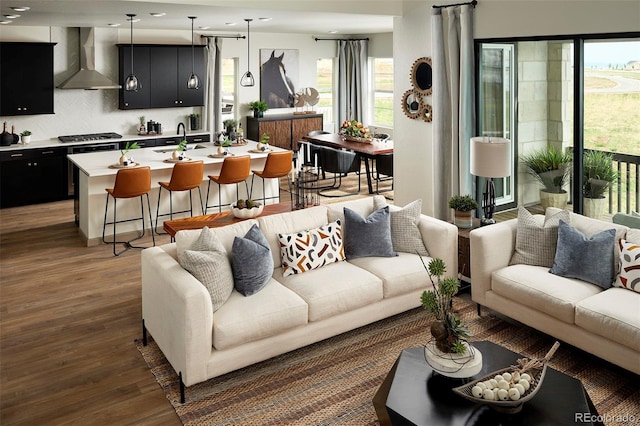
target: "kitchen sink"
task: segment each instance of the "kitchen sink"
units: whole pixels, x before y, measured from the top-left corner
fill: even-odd
[[[187,145],[186,151],[192,150],[195,149],[204,149],[208,147],[198,144],[194,146]],[[172,148],[165,148],[157,150],[154,150],[154,152],[161,153],[166,153],[175,151],[176,147]]]

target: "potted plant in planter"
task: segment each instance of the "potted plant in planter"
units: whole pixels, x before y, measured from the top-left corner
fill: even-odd
[[[189,116],[190,130],[199,130],[200,128],[200,114],[195,113],[191,113]]]
[[[187,140],[182,139],[176,147],[172,154],[172,159],[180,161],[185,159],[184,152],[186,151],[187,145]]]
[[[596,150],[590,150],[584,152],[583,163],[583,185],[582,190],[584,206],[584,214],[589,217],[600,218],[603,216],[606,205],[606,200],[605,195],[611,185],[617,178],[617,172],[613,166],[613,155],[607,152]]]
[[[236,136],[235,133],[238,123],[238,121],[234,119],[227,119],[223,121],[223,126],[225,127],[227,136],[229,139],[234,140]]]
[[[121,150],[121,156],[119,160],[119,164],[123,166],[128,166],[132,164],[134,164],[134,160],[127,155],[130,150],[137,149],[139,148],[139,145],[135,141],[132,143],[128,141],[127,141],[124,148],[122,149]]]
[[[269,133],[264,132],[261,138],[261,139],[257,144],[256,149],[260,151],[266,151],[270,149],[269,146],[269,142],[270,138],[268,134]]]
[[[521,157],[521,161],[526,168],[528,173],[544,186],[540,191],[540,201],[543,208],[551,207],[566,208],[568,198],[568,194],[564,187],[568,184],[571,172],[572,154],[568,151],[563,151],[553,146],[550,146],[546,148]]]
[[[257,118],[263,117],[264,113],[264,111],[268,110],[268,105],[267,103],[260,100],[256,101],[254,101],[249,103],[249,107],[253,112],[254,117]]]
[[[454,195],[449,201],[449,207],[454,209],[454,224],[461,228],[471,228],[473,225],[473,211],[478,208],[478,204],[476,200],[469,195]]]
[[[25,131],[21,132],[21,140],[23,144],[27,144],[30,143],[31,137],[31,131],[27,130],[23,130]]]
[[[428,363],[437,371],[444,375],[452,377],[470,377],[478,373],[482,366],[482,357],[480,352],[471,347],[467,341],[471,336],[467,327],[453,310],[452,298],[458,292],[460,284],[459,279],[452,277],[443,278],[446,272],[446,266],[443,260],[438,258],[432,259],[427,266],[420,256],[434,289],[421,294],[421,304],[434,318],[430,326],[432,338],[425,346],[425,357]]]

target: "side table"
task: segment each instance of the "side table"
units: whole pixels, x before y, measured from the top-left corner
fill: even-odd
[[[461,278],[463,287],[470,285],[471,280],[470,263],[470,237],[469,235],[472,230],[480,227],[480,219],[474,218],[473,221],[473,226],[470,228],[458,228],[458,272]]]

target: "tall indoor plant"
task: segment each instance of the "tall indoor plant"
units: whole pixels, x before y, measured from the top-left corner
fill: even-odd
[[[583,212],[587,216],[595,218],[600,218],[604,215],[604,211],[606,206],[606,193],[618,176],[617,172],[613,166],[613,155],[607,152],[596,150],[585,150],[583,160],[583,185],[582,190],[584,206]]]
[[[549,146],[543,149],[535,151],[521,157],[521,161],[526,168],[528,173],[536,179],[544,187],[540,189],[540,202],[543,208],[551,207],[566,208],[568,197],[568,192],[564,189],[569,182],[571,171],[572,156],[571,152],[562,150],[553,146]]]

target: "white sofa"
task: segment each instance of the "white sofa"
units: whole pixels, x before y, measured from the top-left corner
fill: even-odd
[[[178,263],[176,246],[186,239],[195,239],[200,231],[181,231],[176,236],[177,242],[142,250],[142,309],[144,338],[148,331],[180,377],[184,400],[184,385],[189,386],[419,306],[421,292],[431,287],[431,282],[417,254],[401,253],[396,257],[367,257],[333,263],[304,273],[283,277],[277,233],[291,233],[318,227],[343,217],[343,207],[347,206],[366,218],[374,209],[373,197],[369,197],[275,215],[246,220],[226,227],[212,229],[230,254],[235,236],[242,236],[256,222],[270,244],[274,262],[273,276],[267,285],[256,294],[246,297],[234,290],[224,305],[214,312],[210,296],[206,288]],[[446,222],[421,214],[418,227],[430,256],[444,259],[449,271],[457,271],[457,227]],[[400,208],[390,205],[392,211]]]
[[[478,313],[484,306],[640,375],[640,294],[628,289],[613,287],[606,289],[584,281],[551,274],[548,267],[517,264],[508,266],[516,246],[517,218],[508,221],[476,229],[470,233],[472,300],[478,304]],[[588,237],[607,228],[617,229],[616,237],[622,237],[634,243],[640,243],[640,230],[589,218],[570,212],[570,224]],[[548,216],[560,210],[550,208],[545,212]],[[545,216],[535,215],[542,223]]]

